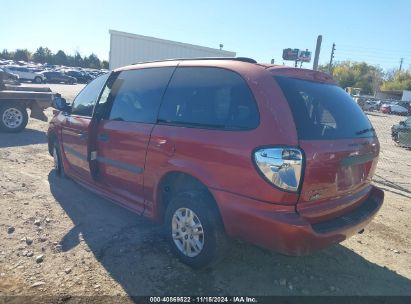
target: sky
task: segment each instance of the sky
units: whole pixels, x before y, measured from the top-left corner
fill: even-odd
[[[222,43],[225,50],[234,51],[240,56],[251,57],[260,62],[270,62],[273,58],[277,64],[293,65],[292,62],[282,60],[282,49],[289,48],[309,49],[314,54],[317,36],[321,34],[323,38],[320,56],[320,64],[329,63],[332,44],[336,43],[335,61],[345,60],[364,61],[387,70],[400,67],[400,58],[403,58],[403,68],[409,68],[411,64],[411,0],[341,0],[247,1],[237,0],[183,1],[91,0],[72,0],[68,1],[48,0],[0,0],[2,11],[0,21],[0,49],[14,50],[18,48],[26,48],[33,52],[40,46],[49,47],[54,53],[61,49],[69,54],[78,51],[84,56],[94,52],[102,59],[108,59],[110,40],[108,30],[113,29],[132,33],[216,48]],[[302,67],[311,68],[313,63],[305,63]]]

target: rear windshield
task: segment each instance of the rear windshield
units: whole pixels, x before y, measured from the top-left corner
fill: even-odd
[[[290,106],[297,129],[299,139],[306,140],[314,140],[337,139],[365,137],[371,137],[375,136],[374,130],[370,122],[359,106],[355,102],[345,91],[336,85],[322,83],[280,76],[276,76],[275,78],[280,86]]]

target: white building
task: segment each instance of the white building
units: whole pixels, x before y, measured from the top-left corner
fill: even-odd
[[[391,90],[389,91],[385,91],[377,92],[376,94],[376,98],[383,99],[389,99],[405,101],[411,101],[411,91],[407,90]]]
[[[405,101],[411,101],[411,91],[405,90],[404,90],[402,95],[402,99],[400,100]]]
[[[141,62],[167,59],[180,58],[216,57],[235,57],[237,53],[228,51],[206,47],[184,43],[167,40],[151,37],[112,30],[109,30],[110,38],[109,69],[114,69],[123,66]]]

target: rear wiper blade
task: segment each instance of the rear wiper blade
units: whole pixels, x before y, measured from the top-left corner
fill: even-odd
[[[376,130],[373,128],[366,128],[368,129],[364,129],[356,132],[356,135],[359,135],[370,132],[374,132]]]

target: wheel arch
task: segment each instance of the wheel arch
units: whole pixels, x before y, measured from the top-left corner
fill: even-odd
[[[19,105],[27,109],[28,108],[30,107],[31,103],[34,100],[26,99],[22,99],[18,100],[14,99],[5,99],[0,101],[0,106],[3,106],[7,105],[9,106],[14,105],[19,106]]]
[[[174,170],[166,173],[162,176],[157,186],[156,191],[156,195],[157,215],[156,217],[158,221],[162,223],[164,219],[166,209],[170,201],[174,194],[180,192],[197,190],[202,192],[209,197],[210,201],[210,206],[214,214],[219,217],[219,219],[223,225],[222,215],[217,201],[205,183],[198,178],[191,174],[180,171]]]

